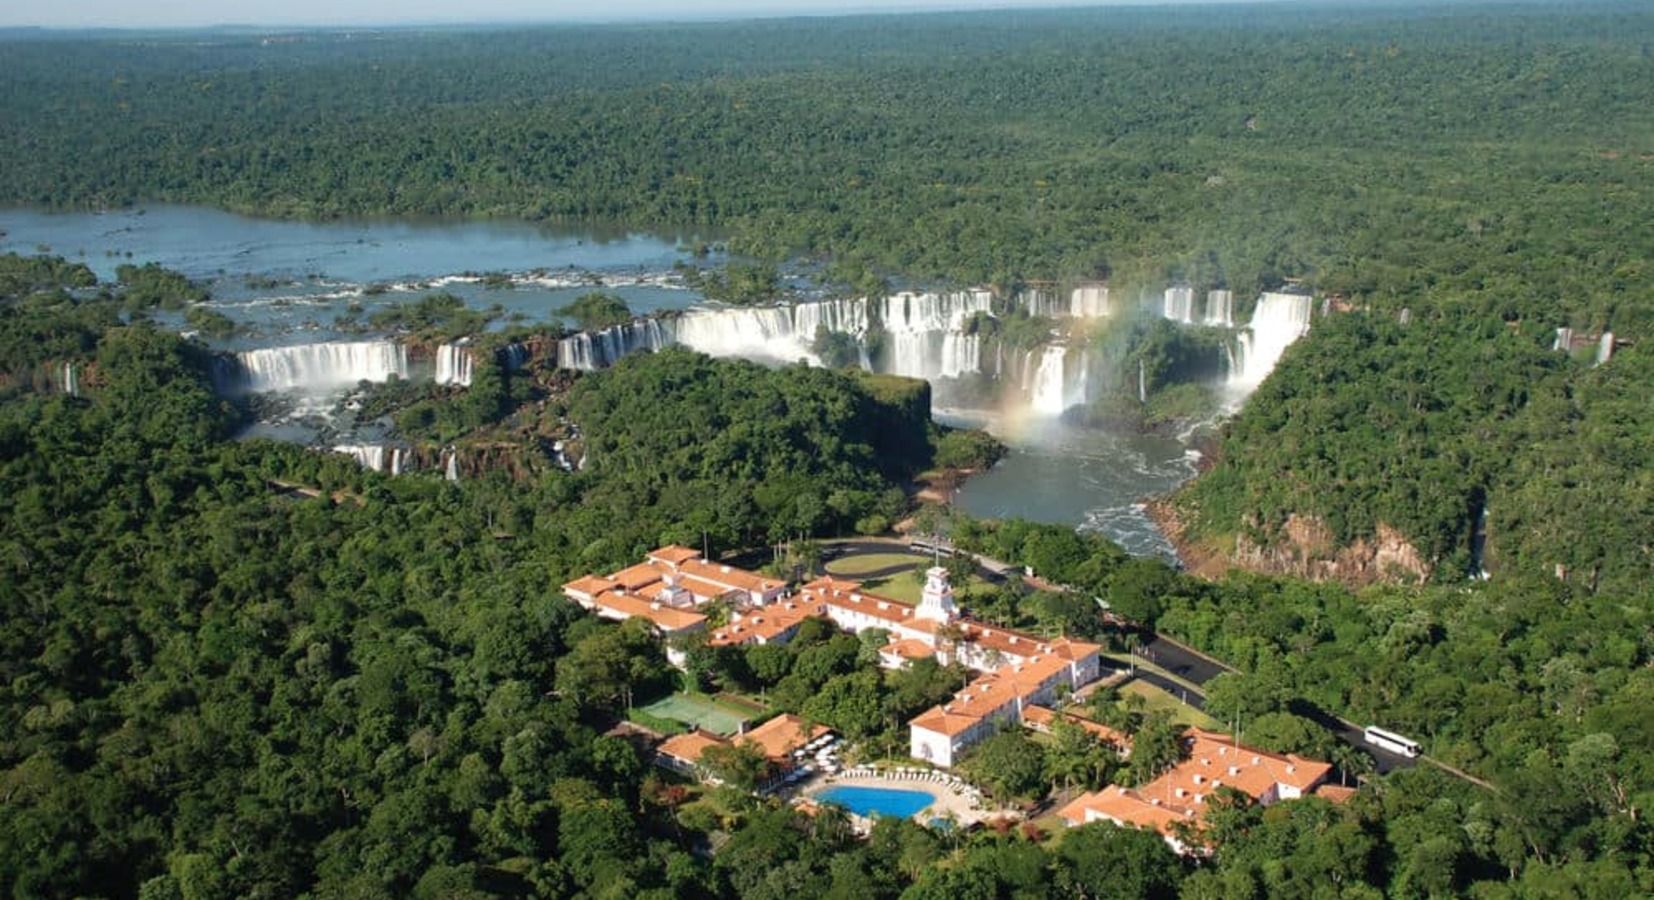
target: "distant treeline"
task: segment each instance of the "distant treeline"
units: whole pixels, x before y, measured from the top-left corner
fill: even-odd
[[[423,31],[136,37],[6,41],[0,92],[0,200],[78,208],[152,201],[198,202],[274,215],[427,214],[706,223],[729,227],[735,249],[762,257],[819,256],[848,284],[876,275],[1008,284],[1020,278],[1099,277],[1153,285],[1175,276],[1248,290],[1293,276],[1364,302],[1401,306],[1465,294],[1512,312],[1625,329],[1650,321],[1635,304],[1652,238],[1629,224],[1654,219],[1649,177],[1654,78],[1648,55],[1654,12],[1635,4],[1599,3],[1554,10],[1535,4],[1355,9],[1311,6],[1083,10],[502,31]]]

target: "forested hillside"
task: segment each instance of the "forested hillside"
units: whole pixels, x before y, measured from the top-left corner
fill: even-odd
[[[1551,582],[1407,591],[1237,578],[1211,585],[1057,525],[958,523],[959,544],[1037,567],[1082,593],[1029,595],[1009,584],[980,604],[991,621],[1107,637],[1091,597],[1224,656],[1245,672],[1210,684],[1212,710],[1245,719],[1247,740],[1360,763],[1304,718],[1307,703],[1407,728],[1436,754],[1493,780],[1491,791],[1427,767],[1387,776],[1340,807],[1315,797],[1262,809],[1239,801],[1212,817],[1221,855],[1197,866],[1174,857],[1157,835],[1098,824],[1047,836],[1039,826],[950,833],[887,818],[860,842],[832,812],[814,817],[729,790],[686,804],[686,788],[652,772],[634,744],[608,734],[629,695],[644,701],[672,688],[673,673],[644,629],[599,624],[559,595],[564,579],[625,564],[662,540],[752,538],[752,528],[834,527],[893,488],[865,464],[875,450],[893,473],[923,461],[922,387],[796,368],[775,371],[678,352],[639,356],[583,379],[570,404],[594,453],[590,471],[448,482],[434,474],[385,477],[290,444],[226,441],[242,413],[213,395],[200,348],[142,322],[141,288],[97,287],[73,264],[0,258],[5,323],[28,321],[46,347],[91,334],[82,398],[11,386],[0,397],[0,889],[13,896],[186,898],[227,896],[781,898],[1379,897],[1627,897],[1649,893],[1649,642],[1645,602],[1573,603]],[[899,722],[956,686],[959,673],[931,664],[881,678],[857,639],[815,626],[791,644],[725,648],[695,673],[715,686],[768,688],[774,701],[878,746],[902,746]],[[990,744],[965,769],[994,790],[1027,797],[1137,769],[1083,745],[1035,741],[1013,731]],[[1108,704],[1121,727],[1170,735],[1165,718]],[[799,440],[831,452],[798,454]]]
[[[1338,7],[1286,4],[521,30],[38,37],[0,42],[0,202],[74,208],[176,200],[284,216],[451,215],[714,224],[730,234],[743,273],[804,259],[832,283],[1103,279],[1128,300],[1178,279],[1248,295],[1295,278],[1333,303],[1222,433],[1217,464],[1171,504],[1189,541],[1217,560],[1280,567],[1395,532],[1412,553],[1366,588],[1240,574],[1203,581],[1051,525],[958,523],[959,546],[1035,567],[1077,592],[983,597],[982,615],[1011,625],[1107,637],[1095,601],[1219,656],[1240,671],[1209,683],[1211,710],[1262,743],[1361,761],[1312,723],[1321,711],[1397,727],[1489,788],[1425,765],[1378,779],[1343,806],[1310,800],[1222,810],[1220,854],[1198,864],[1173,858],[1157,836],[1105,827],[943,833],[893,820],[852,841],[842,822],[729,795],[691,803],[613,729],[626,705],[674,687],[659,646],[638,628],[602,626],[558,594],[563,580],[628,564],[664,541],[737,550],[804,535],[878,530],[906,511],[905,481],[962,449],[929,427],[923,384],[794,367],[772,370],[670,350],[585,376],[544,411],[578,429],[586,468],[446,482],[429,473],[390,478],[297,446],[231,439],[247,412],[212,392],[206,349],[149,323],[149,310],[189,302],[195,287],[156,267],[125,266],[117,285],[66,259],[0,259],[0,892],[19,897],[468,896],[804,898],[1345,897],[1616,898],[1654,895],[1654,631],[1650,627],[1649,341],[1654,339],[1654,13],[1643,3]],[[895,724],[955,673],[880,677],[848,641],[819,629],[794,645],[725,653],[691,677],[772,691],[778,704],[899,745]],[[1019,736],[978,768],[1037,796],[1119,766]],[[426,424],[444,440],[522,399],[485,364],[462,409]],[[1551,349],[1560,326],[1623,341],[1609,361]],[[64,363],[76,363],[79,397],[62,390]],[[1121,705],[1133,727],[1170,727]]]

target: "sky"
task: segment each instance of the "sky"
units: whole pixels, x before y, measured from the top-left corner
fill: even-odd
[[[725,17],[808,15],[838,13],[1096,5],[1125,2],[1181,2],[1177,0],[896,0],[887,4],[862,0],[578,0],[240,0],[56,0],[52,2],[0,2],[0,26],[162,28],[210,26],[224,24],[286,26],[386,25],[579,21],[623,21],[645,19],[698,19]]]

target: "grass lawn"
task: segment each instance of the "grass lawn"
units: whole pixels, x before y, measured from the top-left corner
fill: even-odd
[[[903,573],[881,579],[867,580],[863,585],[866,591],[911,605],[917,606],[921,600],[923,589],[923,581],[915,578],[912,573]],[[973,596],[982,593],[990,593],[995,589],[993,585],[974,575],[968,584],[962,587],[955,585],[954,592],[956,605],[969,609]]]
[[[898,566],[913,568],[925,567],[931,560],[926,556],[903,553],[877,553],[879,554],[859,555],[829,561],[823,568],[831,575],[846,578],[859,578],[870,572],[875,572]]]
[[[866,591],[910,605],[917,606],[921,599],[923,585],[906,572],[892,577],[867,581],[863,586]]]
[[[1120,694],[1135,694],[1144,698],[1146,711],[1168,710],[1174,722],[1209,730],[1223,730],[1223,725],[1202,711],[1184,703],[1178,698],[1155,686],[1133,678],[1120,686]]]

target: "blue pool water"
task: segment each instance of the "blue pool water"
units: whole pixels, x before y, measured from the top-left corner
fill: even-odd
[[[922,791],[846,786],[835,786],[818,794],[816,800],[841,806],[855,814],[866,817],[879,816],[910,817],[932,804],[935,800],[934,795]]]

